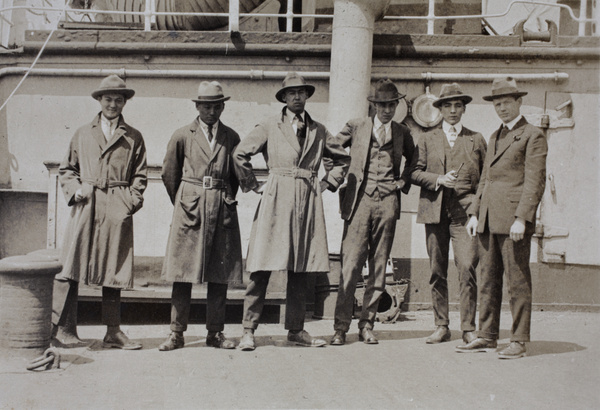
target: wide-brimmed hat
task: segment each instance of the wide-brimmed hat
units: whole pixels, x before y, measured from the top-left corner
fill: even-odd
[[[458,83],[452,83],[450,84],[443,84],[441,90],[439,98],[432,103],[433,107],[439,108],[442,103],[447,101],[454,100],[462,100],[465,105],[472,101],[473,98],[469,95],[465,94]]]
[[[286,91],[291,88],[302,87],[306,89],[308,93],[309,98],[313,95],[315,91],[315,87],[313,85],[307,84],[304,78],[295,72],[288,72],[282,83],[282,87],[276,94],[276,99],[281,102],[285,103],[283,98]]]
[[[399,93],[397,88],[391,80],[387,79],[381,79],[372,88],[371,93],[367,98],[370,102],[377,103],[383,103],[397,101],[406,96]]]
[[[221,85],[219,82],[215,81],[210,82],[206,81],[202,81],[198,88],[198,95],[197,99],[193,99],[191,100],[197,103],[214,103],[223,102],[229,100],[231,96],[224,96],[223,90]]]
[[[99,88],[93,91],[91,95],[94,99],[97,99],[103,95],[112,93],[117,94],[122,94],[127,100],[133,97],[136,92],[132,89],[127,88],[125,81],[118,76],[114,74],[112,74],[103,79],[100,84]]]
[[[492,101],[497,98],[508,96],[521,97],[528,94],[527,92],[523,92],[518,90],[515,80],[511,77],[507,77],[503,78],[497,78],[493,80],[492,86],[491,95],[481,97],[486,101]]]

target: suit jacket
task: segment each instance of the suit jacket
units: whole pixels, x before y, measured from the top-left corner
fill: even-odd
[[[356,200],[360,189],[366,182],[366,167],[369,155],[373,126],[373,117],[365,117],[350,120],[336,137],[339,143],[345,148],[350,147],[351,162],[347,176],[347,184],[340,194],[342,219],[350,220],[356,207]],[[393,166],[395,179],[404,181],[404,187],[400,190],[406,194],[410,191],[410,167],[415,147],[409,128],[392,120]],[[403,155],[406,159],[404,169],[402,173],[400,171]],[[396,217],[400,219],[400,208]],[[398,191],[398,197],[400,205],[400,191]]]
[[[417,219],[417,223],[432,224],[439,223],[441,219],[443,191],[449,188],[440,187],[436,191],[436,183],[439,176],[444,175],[451,170],[446,166],[445,147],[446,136],[441,126],[422,136],[417,145],[413,162],[411,177],[411,182],[421,187]],[[477,190],[486,154],[487,146],[485,140],[481,134],[463,127],[455,143],[455,151],[459,161],[464,164],[460,171],[454,191],[466,219],[466,212],[470,205]]]
[[[476,196],[468,213],[479,218],[478,230],[481,234],[487,225],[491,234],[510,234],[510,228],[516,218],[521,216],[526,222],[526,233],[533,233],[535,226],[535,218],[537,207],[542,197],[545,188],[547,145],[546,138],[540,129],[530,124],[523,117],[508,134],[499,142],[497,151],[495,147],[496,141],[501,130],[496,131],[491,137],[489,143],[490,148],[484,164],[481,179]]]

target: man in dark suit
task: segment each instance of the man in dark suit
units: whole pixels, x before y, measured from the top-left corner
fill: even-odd
[[[492,101],[495,109],[503,124],[491,137],[489,143],[490,149],[486,159],[476,197],[468,212],[471,216],[467,228],[472,237],[479,233],[481,269],[479,327],[479,337],[470,343],[457,347],[457,352],[475,352],[495,350],[497,346],[502,296],[502,275],[506,273],[510,296],[510,307],[513,319],[510,345],[499,352],[499,358],[508,359],[524,357],[526,353],[525,343],[530,341],[531,310],[532,304],[532,284],[529,263],[532,237],[535,227],[536,210],[544,192],[546,172],[547,140],[541,130],[527,122],[520,112],[522,97],[528,93],[519,90],[514,79],[509,77],[494,80],[491,95],[482,97],[487,101]]]
[[[407,126],[392,121],[400,99],[404,97],[390,80],[379,80],[368,100],[373,103],[376,111],[375,116],[350,120],[336,138],[343,147],[350,147],[351,160],[346,187],[341,194],[341,214],[345,222],[341,249],[342,267],[336,305],[334,326],[335,334],[331,341],[331,345],[343,345],[352,320],[354,296],[357,282],[368,258],[369,264],[369,275],[367,280],[361,316],[358,324],[360,340],[368,344],[378,344],[377,337],[372,333],[380,297],[385,289],[385,270],[392,246],[397,221],[400,217],[400,191],[407,193],[410,188],[409,172],[414,150],[414,141]],[[403,174],[399,173],[403,155],[406,159]]]
[[[411,182],[421,187],[417,223],[425,223],[427,251],[430,259],[432,300],[436,329],[433,334],[426,339],[426,343],[433,344],[449,341],[451,334],[449,329],[448,276],[449,248],[451,239],[454,255],[454,260],[459,273],[461,327],[464,342],[468,343],[476,339],[475,330],[475,321],[477,302],[477,292],[476,269],[478,263],[477,242],[467,234],[466,227],[468,216],[466,211],[471,203],[478,186],[487,146],[482,135],[463,126],[461,120],[468,103],[472,101],[472,97],[463,93],[458,83],[442,85],[440,97],[432,104],[442,112],[443,121],[441,126],[423,135],[419,142],[413,162]]]

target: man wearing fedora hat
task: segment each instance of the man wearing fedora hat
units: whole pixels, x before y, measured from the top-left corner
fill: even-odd
[[[379,300],[385,289],[386,266],[392,247],[397,221],[400,217],[401,192],[407,194],[410,188],[409,173],[414,150],[414,143],[409,128],[392,120],[400,99],[404,97],[389,79],[377,81],[368,99],[375,107],[375,115],[350,120],[336,137],[339,144],[350,149],[351,161],[345,188],[340,191],[341,216],[345,220],[341,249],[342,266],[334,318],[334,334],[331,345],[343,345],[351,323],[356,286],[364,265],[368,259],[369,271],[358,328],[360,340],[368,344],[377,344],[378,340],[373,333]],[[403,155],[405,159],[404,168],[400,173]]]
[[[467,234],[466,227],[468,219],[467,211],[477,190],[487,147],[486,143],[482,135],[463,126],[461,120],[468,103],[472,101],[472,97],[464,93],[458,83],[442,85],[440,97],[432,104],[441,111],[443,120],[440,126],[424,134],[418,142],[411,177],[413,183],[421,187],[417,219],[417,223],[425,224],[427,250],[430,260],[431,274],[430,278],[432,301],[436,330],[425,341],[430,345],[450,340],[448,282],[449,245],[452,241],[454,261],[458,271],[460,294],[460,310],[462,337],[466,344],[477,338],[474,331],[477,302],[477,292],[476,269],[478,262],[477,243]]]
[[[102,286],[102,321],[107,327],[107,333],[103,340],[103,346],[132,350],[142,348],[141,344],[132,341],[120,330],[120,299],[121,289],[133,288],[133,214],[141,208],[143,203],[143,193],[147,184],[146,148],[141,133],[126,123],[121,115],[126,102],[135,94],[118,75],[110,75],[102,80],[99,88],[92,92],[92,97],[100,102],[101,111],[90,123],[79,128],[72,139],[66,156],[59,166],[59,180],[68,205],[72,208],[62,251],[63,271],[55,277],[53,303],[53,335],[55,340],[64,345],[76,345],[81,343],[76,332],[78,281],[89,284]]]
[[[272,271],[287,271],[287,277],[285,327],[288,331],[288,340],[299,345],[318,347],[327,344],[324,340],[311,337],[304,329],[308,272],[329,272],[329,263],[325,223],[321,192],[325,189],[336,190],[343,181],[350,159],[348,155],[323,125],[313,120],[305,110],[306,100],[314,94],[315,87],[309,84],[297,73],[291,72],[286,75],[281,88],[276,94],[276,99],[285,104],[282,112],[261,122],[238,146],[234,154],[234,161],[243,191],[254,190],[262,194],[252,228],[245,269],[251,273],[245,296],[243,322],[244,332],[239,345],[240,350],[255,350],[254,331],[258,326],[264,303],[268,283]],[[260,153],[264,156],[269,172],[266,183],[261,185],[257,180],[250,161],[251,157]],[[331,167],[322,180],[318,179],[317,174],[323,157],[331,159]]]
[[[236,345],[222,334],[224,328],[228,283],[242,283],[242,256],[236,197],[239,185],[233,168],[232,153],[240,140],[239,135],[219,120],[229,96],[224,96],[222,86],[216,81],[202,81],[198,89],[198,98],[193,100],[199,115],[192,123],[176,130],[169,142],[163,164],[162,179],[174,208],[173,216],[162,273],[163,279],[173,282],[171,314],[170,335],[159,347],[162,352],[184,347],[183,331],[187,330],[193,283],[207,283],[206,344],[218,348],[233,349]]]
[[[471,216],[467,226],[470,235],[479,235],[481,268],[479,326],[478,338],[466,345],[457,347],[457,352],[476,352],[496,350],[499,333],[503,273],[506,274],[510,296],[510,307],[513,319],[509,346],[498,352],[500,359],[520,358],[526,355],[525,343],[530,341],[532,297],[532,284],[529,264],[532,236],[535,230],[536,210],[544,192],[546,172],[547,140],[541,130],[527,122],[520,112],[522,97],[528,93],[520,91],[514,78],[496,78],[492,85],[492,93],[482,99],[492,102],[496,112],[503,124],[490,138],[489,147],[476,196],[468,211]]]

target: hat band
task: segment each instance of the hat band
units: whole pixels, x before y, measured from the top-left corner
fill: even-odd
[[[211,96],[198,96],[198,98],[196,99],[203,100],[217,100],[225,98],[224,95],[218,95],[214,96],[215,95]]]
[[[492,90],[492,95],[496,95],[515,94],[519,94],[520,92],[517,88],[511,87],[502,87],[504,88],[500,88]]]

